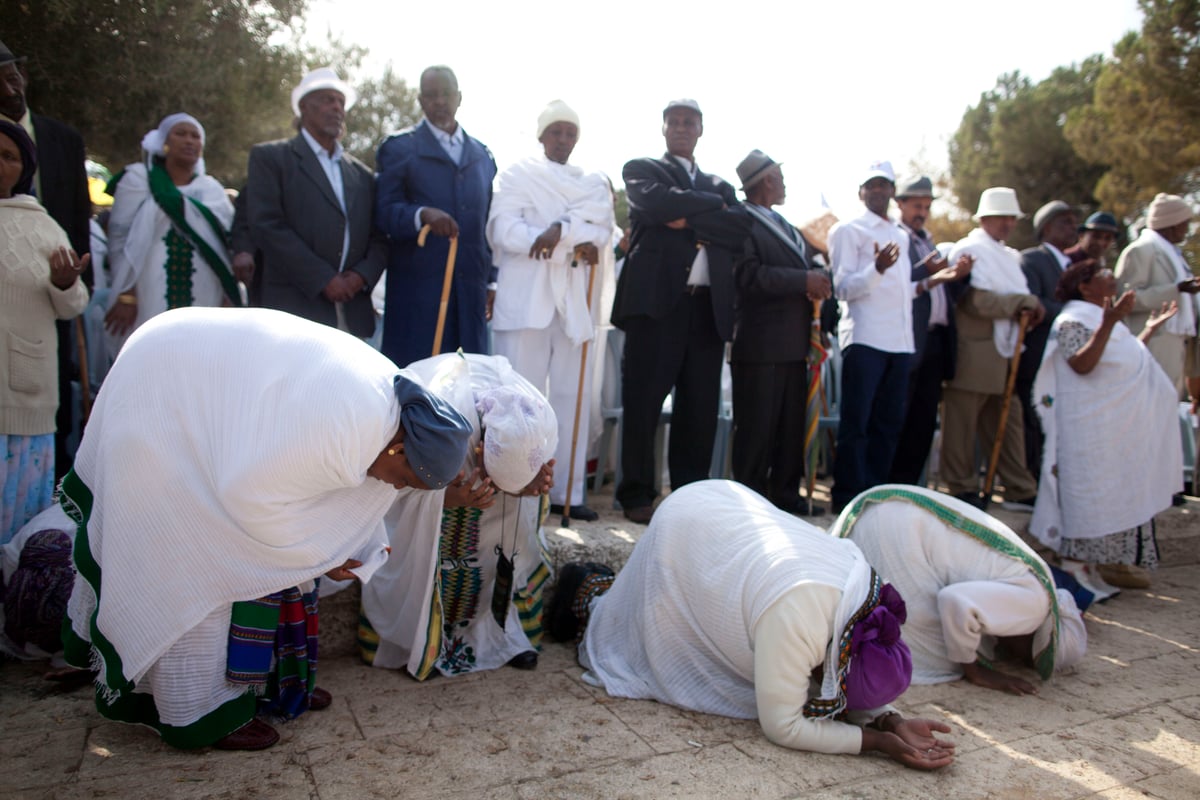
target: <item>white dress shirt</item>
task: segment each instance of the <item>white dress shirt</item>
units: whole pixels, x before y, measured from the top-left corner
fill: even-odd
[[[915,352],[912,328],[912,301],[914,296],[908,234],[888,219],[867,210],[861,217],[834,226],[829,237],[835,295],[839,301],[841,316],[838,331],[842,351],[852,344],[862,344],[884,352],[911,353]],[[900,251],[897,261],[881,275],[875,266],[876,245],[880,251],[890,242],[895,242]]]

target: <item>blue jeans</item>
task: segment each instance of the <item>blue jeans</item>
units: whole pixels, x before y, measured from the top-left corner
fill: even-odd
[[[840,414],[832,496],[835,506],[846,504],[862,491],[887,481],[904,419],[911,354],[886,352],[863,345],[852,344],[844,352],[843,357]]]

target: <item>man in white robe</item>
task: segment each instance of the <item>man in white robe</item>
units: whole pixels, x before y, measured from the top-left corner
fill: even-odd
[[[599,515],[582,504],[594,369],[585,369],[582,389],[580,379],[584,343],[593,339],[603,287],[599,275],[592,285],[592,295],[588,296],[589,272],[600,269],[611,244],[614,222],[612,190],[606,176],[567,163],[579,135],[579,117],[564,102],[557,100],[550,103],[538,118],[538,136],[545,153],[519,161],[501,174],[487,224],[487,235],[499,273],[491,319],[496,351],[548,398],[559,423],[554,484],[550,497],[552,513],[561,513],[569,500],[571,518],[592,521]],[[579,435],[572,437],[578,402]],[[598,357],[596,348],[588,349],[589,362]],[[574,464],[570,463],[574,441]]]
[[[1012,643],[1046,680],[1054,670],[1075,664],[1086,651],[1086,629],[1069,591],[1057,590],[1047,564],[1006,525],[969,504],[928,489],[892,483],[866,491],[852,500],[830,529],[831,534],[854,542],[883,579],[893,584],[905,599],[908,614],[902,634],[913,656],[913,684],[933,684],[965,678],[974,684],[1020,694],[1037,694],[1031,683],[990,668],[997,640],[1021,636],[1023,641]]]

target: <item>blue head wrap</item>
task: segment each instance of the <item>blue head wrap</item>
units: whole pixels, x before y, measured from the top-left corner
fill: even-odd
[[[401,375],[397,375],[394,381],[394,390],[400,406],[401,424],[405,430],[404,449],[408,460],[419,478],[432,489],[441,489],[457,476],[465,460],[472,430],[471,424],[451,405],[419,384]]]

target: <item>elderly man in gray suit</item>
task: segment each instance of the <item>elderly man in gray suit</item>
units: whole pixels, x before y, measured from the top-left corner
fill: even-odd
[[[386,240],[374,224],[374,176],[367,166],[344,151],[339,141],[344,132],[345,111],[355,103],[357,93],[330,68],[320,68],[306,74],[292,93],[292,108],[299,118],[299,135],[291,139],[258,144],[250,151],[245,203],[251,237],[262,255],[261,305],[285,311],[364,337],[373,335],[376,321],[369,294],[386,266]]]

